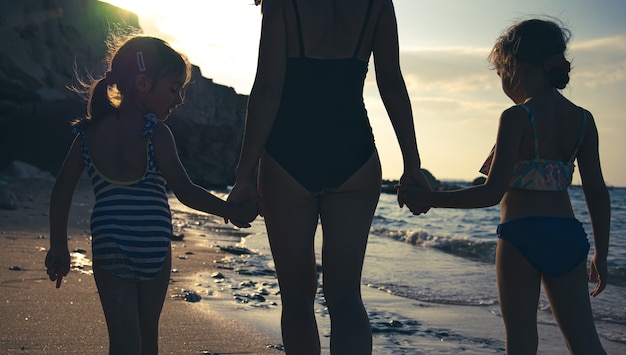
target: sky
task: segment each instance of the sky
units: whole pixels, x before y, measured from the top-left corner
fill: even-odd
[[[478,170],[494,144],[499,114],[513,103],[503,94],[498,76],[489,68],[487,57],[496,39],[504,30],[517,21],[537,16],[558,17],[573,33],[566,56],[572,63],[571,81],[561,93],[576,104],[586,108],[594,115],[600,136],[600,157],[606,185],[626,187],[626,163],[622,157],[626,152],[626,22],[622,19],[626,11],[626,0],[529,0],[523,1],[497,0],[394,0],[399,32],[401,67],[411,100],[422,167],[430,171],[437,179],[470,181],[479,176]],[[174,2],[162,0],[102,0],[136,13],[144,33],[164,38],[177,50],[186,54],[192,63],[200,67],[203,76],[221,85],[232,87],[240,94],[249,94],[255,75],[261,19],[260,8],[252,5],[253,0],[178,0]],[[398,179],[402,173],[401,154],[390,122],[376,87],[373,62],[370,62],[369,73],[365,83],[364,97],[382,164],[384,179]],[[579,174],[575,173],[574,184],[580,184]]]

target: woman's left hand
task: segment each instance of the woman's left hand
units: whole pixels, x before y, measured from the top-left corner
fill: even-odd
[[[432,191],[432,188],[428,180],[420,168],[415,172],[403,174],[399,182],[395,187],[397,194],[398,203],[401,208],[405,205],[409,208],[414,215],[418,215],[423,213],[427,213],[430,207],[423,203],[423,198],[426,191]]]

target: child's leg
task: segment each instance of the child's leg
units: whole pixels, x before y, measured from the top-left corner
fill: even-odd
[[[106,320],[109,336],[109,354],[130,354],[135,355],[140,353],[141,349],[141,339],[139,317],[137,284],[122,278],[117,277],[94,265],[93,269],[95,280]]]
[[[171,250],[168,254],[161,270],[155,279],[138,283],[139,294],[138,292],[139,319],[141,334],[141,355],[154,355],[158,354],[158,329],[160,316],[168,288],[170,278],[171,266]]]
[[[171,267],[171,250],[168,254],[161,270],[155,279],[141,282],[133,282],[115,276],[100,268],[94,266],[94,275],[105,317],[109,334],[109,354],[131,354],[154,355],[158,354],[158,325],[159,319],[169,283]]]
[[[517,354],[535,354],[538,346],[537,324],[537,311],[541,282],[541,276],[514,246],[505,240],[499,238],[496,253],[496,262],[497,280],[501,310],[506,332],[506,350],[508,355]]]
[[[606,354],[597,334],[593,318],[589,295],[589,291],[587,283],[586,262],[582,262],[577,267],[566,274],[559,277],[544,276],[544,286],[550,301],[552,311],[566,340],[566,342],[572,354]]]

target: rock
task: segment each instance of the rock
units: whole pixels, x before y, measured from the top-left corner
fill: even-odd
[[[20,106],[20,105],[14,102],[6,100],[0,100],[0,117],[3,117],[17,110]],[[4,118],[0,118],[1,121]]]
[[[421,169],[426,178],[429,182],[431,186],[434,190],[438,190],[441,184],[441,182],[434,177],[431,172],[425,169]]]
[[[179,155],[192,180],[204,186],[222,187],[233,184],[235,179],[235,168],[238,161],[244,128],[247,96],[237,94],[232,88],[214,84],[211,80],[203,77],[199,68],[194,66],[192,72],[192,80],[185,93],[185,103],[175,111],[167,122],[176,139]]]
[[[216,272],[212,274],[211,277],[215,279],[223,279],[225,278],[223,274],[220,272]]]
[[[190,302],[199,302],[202,298],[200,295],[195,292],[191,291],[186,291],[184,295],[184,297],[185,301]]]
[[[392,194],[396,194],[396,190],[395,190],[394,186],[400,182],[397,180],[383,180],[381,192],[386,193]],[[435,178],[429,171],[425,169],[420,169],[434,190],[438,190],[441,185],[440,181]]]
[[[4,172],[8,175],[19,179],[40,179],[44,180],[53,181],[54,177],[48,172],[43,171],[32,165],[19,161],[13,161]]]
[[[8,188],[0,187],[0,209],[12,210],[16,210],[18,206],[17,199],[16,195],[10,190]]]
[[[36,92],[41,99],[45,101],[50,101],[63,100],[67,98],[66,94],[58,90],[57,89],[44,87],[45,88],[38,89]]]
[[[103,73],[102,65],[106,50],[105,41],[112,28],[122,32],[130,28],[140,29],[137,15],[101,1],[70,0],[21,0],[0,2],[0,35],[4,42],[0,49],[0,127],[0,170],[15,160],[23,161],[53,175],[57,174],[74,137],[69,124],[73,119],[85,115],[86,108],[84,100],[67,88],[76,82],[75,74],[99,76]],[[234,183],[234,171],[238,158],[242,140],[247,96],[238,94],[230,87],[215,84],[212,80],[203,77],[199,68],[194,65],[192,82],[186,91],[185,104],[173,113],[167,123],[174,133],[180,157],[189,175],[194,182],[209,188],[225,187]]]
[[[386,325],[389,327],[396,328],[401,327],[403,326],[402,322],[395,320],[390,320]]]
[[[20,80],[13,78],[10,79],[0,80],[0,98],[18,104],[26,102],[33,102],[40,101],[41,97],[33,90],[26,87]]]
[[[472,181],[472,185],[474,186],[479,185],[483,185],[486,181],[486,177],[482,176],[476,178]]]
[[[106,48],[104,43],[110,29],[119,26],[123,29],[129,27],[140,28],[137,15],[104,2],[96,1],[70,0],[22,0],[20,1],[2,1],[0,5],[0,34],[5,44],[0,47],[0,56],[3,60],[0,73],[2,78],[12,78],[24,84],[25,89],[34,91],[45,87],[54,88],[62,92],[68,92],[67,85],[72,83],[74,68],[95,72],[101,64]]]
[[[442,182],[435,178],[429,171],[425,169],[421,169],[426,178],[429,182],[433,190],[438,191],[445,191],[456,190],[461,188],[461,186],[452,183],[448,183]],[[396,194],[395,185],[398,184],[398,180],[383,180],[382,188],[381,192],[385,193]]]
[[[244,247],[233,246],[229,245],[230,246],[218,246],[219,249],[224,252],[236,255],[251,254],[252,252],[248,249]]]
[[[268,344],[266,347],[270,349],[276,349],[280,351],[284,351],[284,345],[282,344]]]

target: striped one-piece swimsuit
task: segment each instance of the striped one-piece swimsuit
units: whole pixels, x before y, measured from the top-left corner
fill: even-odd
[[[171,213],[166,192],[166,183],[157,165],[151,140],[157,119],[153,114],[147,114],[143,135],[148,135],[147,148],[147,170],[143,177],[136,181],[122,182],[111,180],[100,173],[92,161],[86,142],[84,132],[78,124],[76,131],[82,136],[81,148],[86,170],[91,180],[95,197],[95,202],[91,217],[91,225],[93,260],[94,265],[100,267],[116,276],[136,281],[153,279],[159,272],[169,251],[172,233]]]

